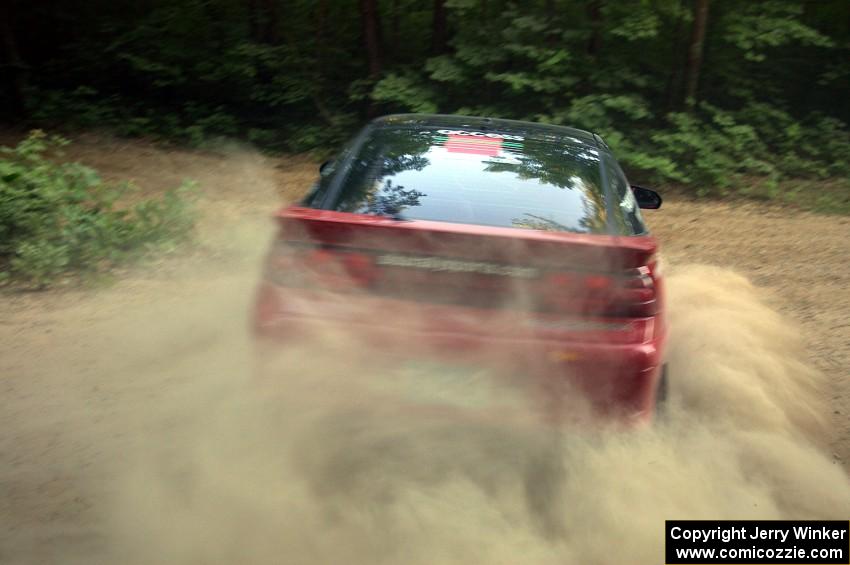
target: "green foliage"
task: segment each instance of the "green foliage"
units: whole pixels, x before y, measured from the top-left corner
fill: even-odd
[[[48,8],[17,2],[18,20],[39,28],[16,34],[24,53],[33,53],[29,104],[32,122],[53,127],[105,127],[121,135],[140,136],[204,147],[223,137],[245,137],[268,150],[330,150],[370,117],[393,112],[465,113],[566,124],[596,131],[618,152],[636,182],[677,183],[700,194],[749,193],[770,196],[783,181],[846,180],[850,161],[850,105],[845,103],[850,86],[850,1],[761,0],[754,2],[711,0],[694,106],[684,104],[696,2],[677,0],[609,0],[521,2],[517,0],[444,0],[446,23],[440,32],[434,10],[441,2],[375,1],[376,54],[366,48],[364,4],[340,1],[151,0],[147,2],[67,0]],[[75,32],[56,35],[48,14]],[[47,49],[36,38],[54,37],[57,49]]]
[[[134,187],[128,184],[116,185],[105,183],[94,170],[77,163],[59,163],[48,157],[69,142],[59,137],[49,137],[40,131],[35,131],[15,147],[0,147],[0,271],[5,279],[14,278],[37,287],[45,287],[70,272],[96,272],[140,256],[146,251],[172,246],[188,237],[194,225],[193,196],[195,191],[193,183],[187,182],[158,199],[134,199]]]
[[[102,95],[94,88],[82,86],[70,91],[50,91],[36,90],[31,93],[35,108],[32,118],[40,124],[87,129],[106,128],[117,135],[131,137],[148,137],[160,140],[179,143],[192,147],[203,147],[219,138],[234,137],[242,134],[239,120],[227,112],[224,106],[210,107],[189,101],[176,112],[145,108],[143,104],[123,99],[115,95]]]
[[[119,110],[120,103],[116,95],[102,96],[93,88],[86,86],[79,86],[70,91],[57,90],[35,90],[30,93],[31,101],[33,107],[32,118],[39,122],[46,122],[55,121],[72,118],[75,126],[82,128],[92,128],[116,124],[120,121],[121,116]]]
[[[666,116],[666,126],[649,133],[649,139],[636,146],[624,139],[621,148],[624,162],[657,182],[674,182],[693,187],[698,195],[738,193],[766,198],[776,196],[781,179],[820,179],[833,178],[849,190],[847,158],[850,154],[850,135],[843,124],[833,119],[819,118],[802,124],[786,113],[767,105],[751,105],[737,112],[723,111],[704,103],[697,114],[673,113]]]
[[[803,12],[803,4],[775,0],[765,2],[747,3],[738,10],[726,14],[725,39],[739,49],[747,60],[761,63],[767,59],[769,50],[789,44],[797,44],[831,48],[834,44],[831,39],[804,23],[799,19]]]
[[[666,156],[677,165],[676,180],[695,186],[698,194],[703,195],[716,191],[724,193],[734,186],[742,186],[742,180],[749,176],[763,176],[771,178],[776,176],[775,167],[760,158],[766,151],[752,126],[738,123],[732,115],[704,104],[703,109],[707,115],[707,119],[701,120],[692,115],[681,113],[670,114],[667,118],[672,127],[668,130],[655,133],[652,138],[661,154]]]
[[[433,101],[434,95],[431,88],[424,84],[412,72],[403,74],[390,74],[378,82],[372,89],[371,98],[376,101],[395,104],[413,112],[432,113],[437,111],[437,106]]]

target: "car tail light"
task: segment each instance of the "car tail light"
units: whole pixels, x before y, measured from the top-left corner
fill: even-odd
[[[559,312],[568,313],[631,317],[653,316],[657,311],[656,289],[650,268],[644,266],[639,268],[616,274],[585,273],[575,272],[549,274],[544,281],[544,295],[547,305]]]
[[[306,245],[289,245],[282,243],[274,247],[266,263],[265,277],[270,281],[280,286],[313,287],[335,290],[342,290],[369,286],[374,281],[377,267],[371,256],[359,252],[336,248]]]

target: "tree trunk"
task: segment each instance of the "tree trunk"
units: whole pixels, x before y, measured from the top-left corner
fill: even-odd
[[[547,29],[545,35],[545,43],[547,47],[553,48],[557,47],[560,41],[559,32],[557,25],[558,18],[557,9],[555,0],[545,0],[543,6],[545,17],[547,21]]]
[[[431,43],[431,50],[432,54],[437,55],[445,53],[447,49],[448,34],[447,27],[447,15],[445,5],[445,0],[433,0],[432,30]]]
[[[593,58],[597,57],[601,49],[602,43],[602,29],[603,25],[602,16],[602,0],[591,0],[587,5],[587,13],[590,21],[591,29],[591,34],[587,46],[587,54]]]
[[[263,38],[266,43],[273,45],[277,44],[280,38],[278,31],[278,12],[276,0],[265,0],[263,4],[265,30],[264,28]]]
[[[695,0],[695,6],[691,40],[688,51],[688,56],[685,79],[685,106],[691,110],[695,106],[703,57],[706,28],[710,0]]]
[[[249,13],[249,26],[251,39],[258,43],[277,44],[279,40],[278,25],[278,12],[276,0],[247,0],[247,4]]]
[[[369,73],[370,77],[374,79],[378,77],[382,70],[382,55],[380,43],[380,18],[377,7],[377,0],[360,0],[361,21],[363,32],[364,43],[366,48],[367,54]]]
[[[314,91],[311,96],[314,105],[320,117],[331,126],[335,126],[336,122],[332,113],[327,107],[323,100],[323,95],[326,88],[325,82],[327,73],[326,68],[327,65],[326,48],[328,41],[326,36],[327,32],[327,28],[328,0],[318,0],[315,13],[315,58],[316,62]]]
[[[390,44],[391,44],[394,51],[397,49],[401,41],[400,33],[402,12],[401,14],[401,7],[398,0],[392,0],[391,17],[389,37]]]
[[[26,117],[26,77],[28,69],[21,58],[19,52],[12,22],[12,6],[10,1],[0,1],[0,39],[2,45],[6,70],[3,78],[10,102],[11,119],[22,119]]]
[[[667,111],[672,111],[679,108],[679,104],[681,100],[682,73],[684,65],[684,59],[682,56],[682,46],[684,26],[684,19],[680,16],[684,9],[685,0],[680,0],[680,8],[679,17],[677,17],[670,44],[671,54],[671,61],[666,88],[666,107]]]
[[[326,35],[327,25],[328,0],[319,0],[316,5],[315,18],[315,53],[317,64],[319,74],[324,75],[325,56],[327,41]]]
[[[259,15],[258,4],[257,0],[246,0],[248,13],[249,31],[249,36],[252,42],[261,42],[260,22]]]

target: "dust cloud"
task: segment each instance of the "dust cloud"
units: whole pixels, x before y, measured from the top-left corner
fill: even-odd
[[[82,561],[183,564],[248,563],[662,563],[664,519],[844,519],[850,510],[850,481],[825,453],[821,375],[804,364],[799,335],[742,276],[713,267],[681,267],[668,274],[671,394],[667,415],[650,428],[625,432],[605,429],[551,429],[535,418],[535,402],[514,383],[499,383],[484,371],[459,376],[443,374],[433,367],[387,368],[355,349],[350,335],[326,335],[316,343],[280,352],[275,378],[257,379],[247,317],[256,271],[243,265],[231,275],[149,307],[132,319],[133,331],[114,327],[102,344],[104,354],[123,348],[111,369],[124,380],[159,388],[152,401],[133,400],[115,409],[132,433],[105,458],[111,466],[99,488],[105,493],[99,515],[105,551]],[[519,419],[498,416],[520,412],[530,417]]]
[[[542,424],[537,400],[521,382],[501,380],[484,370],[461,373],[443,371],[437,362],[405,367],[388,366],[356,346],[355,336],[335,333],[277,355],[274,376],[259,379],[248,317],[261,259],[272,233],[243,220],[267,215],[277,201],[276,187],[286,183],[293,197],[314,175],[314,163],[304,166],[303,178],[286,177],[264,157],[236,150],[230,158],[180,154],[125,160],[143,186],[162,184],[162,170],[198,178],[205,190],[200,255],[169,271],[155,264],[155,278],[134,277],[119,288],[98,292],[95,307],[50,308],[39,316],[52,324],[54,334],[29,332],[32,343],[10,344],[3,368],[26,378],[7,383],[6,394],[19,399],[2,420],[11,428],[0,448],[6,474],[0,514],[11,522],[0,538],[0,562],[167,564],[300,563],[559,564],[662,563],[664,519],[845,519],[850,513],[850,479],[825,451],[828,435],[822,375],[807,365],[799,331],[771,307],[771,298],[737,274],[715,267],[674,265],[668,274],[670,401],[666,415],[647,430],[615,431],[604,426],[556,429]],[[57,295],[56,302],[71,302],[74,295]]]

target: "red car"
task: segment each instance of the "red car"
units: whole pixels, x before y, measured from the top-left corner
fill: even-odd
[[[657,242],[646,230],[639,208],[658,208],[662,200],[656,192],[630,185],[607,145],[595,134],[571,128],[518,121],[457,116],[408,114],[382,117],[368,124],[335,159],[322,165],[318,181],[303,202],[278,211],[279,233],[269,254],[256,300],[253,328],[260,344],[273,349],[321,334],[328,327],[340,328],[376,357],[439,359],[447,364],[475,365],[523,376],[555,418],[569,417],[572,401],[580,396],[593,412],[613,421],[648,422],[666,393],[666,379],[663,356],[666,333],[662,281],[658,267]]]

